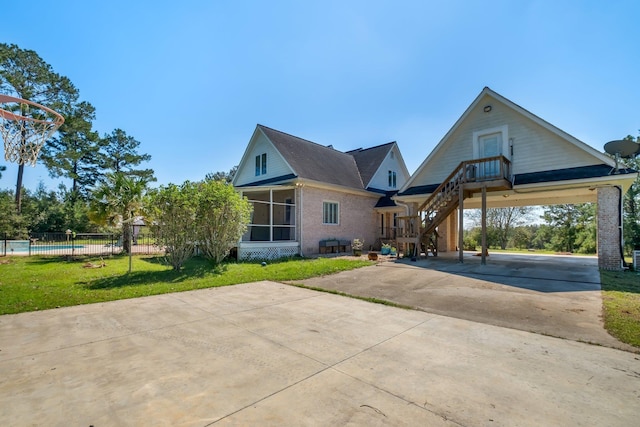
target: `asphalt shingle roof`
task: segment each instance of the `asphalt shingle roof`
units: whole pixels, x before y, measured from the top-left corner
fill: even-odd
[[[301,178],[359,189],[363,189],[377,169],[391,147],[390,143],[364,150],[355,150],[346,153],[261,125],[257,125],[261,129],[292,168],[296,176]],[[386,147],[385,155],[380,155],[384,150],[380,147]]]
[[[594,165],[554,170],[514,175],[514,185],[519,185],[546,182],[580,179],[584,179],[607,176],[612,174],[612,166],[605,164]],[[620,169],[615,172],[621,174],[636,173],[631,169]]]
[[[389,152],[394,142],[389,143],[365,149],[359,149],[345,152],[353,156],[359,169],[362,180],[366,185],[370,182],[374,175]]]
[[[613,172],[611,166],[606,164],[594,165],[552,170],[514,175],[514,185],[520,185],[538,183],[562,181],[580,179],[585,179],[609,176]],[[429,194],[436,190],[440,184],[434,184],[410,187],[398,195]],[[616,174],[626,174],[635,173],[636,171],[632,169],[623,169],[616,170]]]

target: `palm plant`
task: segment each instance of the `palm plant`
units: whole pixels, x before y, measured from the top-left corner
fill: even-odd
[[[148,182],[147,178],[132,176],[128,176],[121,172],[107,174],[107,180],[92,192],[92,197],[90,205],[90,219],[95,222],[102,225],[118,226],[122,227],[123,250],[127,253],[131,252],[130,241],[131,225],[137,215],[141,213],[144,197]]]

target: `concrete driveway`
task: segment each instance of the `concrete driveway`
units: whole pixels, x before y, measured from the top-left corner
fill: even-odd
[[[396,308],[271,282],[256,283],[14,315],[0,316],[0,426],[140,426],[285,425],[308,426],[512,426],[568,425],[575,426],[635,426],[640,415],[640,356],[629,352],[423,312]]]
[[[601,287],[597,259],[592,257],[541,255],[490,254],[485,265],[481,265],[480,258],[471,253],[465,253],[464,263],[458,263],[457,254],[448,253],[415,262],[405,259],[395,262],[382,262],[374,266],[301,281],[304,285],[343,292],[358,296],[379,298],[433,313],[489,324],[630,350],[631,348],[609,335],[603,327]]]

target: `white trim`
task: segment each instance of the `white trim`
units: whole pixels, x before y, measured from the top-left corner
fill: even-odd
[[[299,242],[295,241],[269,242],[241,242],[238,243],[238,259],[242,260],[261,259],[269,258],[274,259],[286,256],[290,256],[300,254],[301,247]]]
[[[338,201],[328,200],[323,200],[322,203],[322,225],[336,226],[340,225],[340,204]],[[336,205],[336,221],[335,223],[329,222],[325,222],[325,204],[331,204]]]
[[[570,188],[584,188],[595,187],[603,185],[617,185],[622,187],[625,193],[628,189],[638,177],[638,173],[621,175],[611,175],[603,177],[599,177],[547,182],[524,184],[517,184],[513,186],[514,193],[531,193],[537,191],[552,191],[557,189]]]
[[[378,198],[382,195],[379,193],[363,189],[360,189],[327,183],[319,181],[300,178],[295,179],[296,184],[298,183],[306,185],[311,187],[330,190],[337,191],[344,193],[374,197]]]
[[[368,188],[377,175],[380,173],[385,160],[389,157],[390,158],[398,163],[400,167],[405,179],[408,180],[411,176],[405,163],[399,148],[398,144],[394,141],[391,146],[385,157],[379,165],[375,172],[367,183],[362,183],[364,184],[364,188]],[[396,158],[391,157],[391,153],[396,153]]]
[[[256,127],[244,152],[233,180],[232,179],[232,184],[235,188],[237,185],[237,180],[240,179],[241,173],[246,166],[246,163],[250,160],[252,161],[251,168],[252,172],[250,175],[255,177],[255,158],[248,159],[249,154],[255,145],[259,134],[262,134],[266,140],[272,146],[274,153],[277,153],[281,160],[294,175],[297,175],[296,171],[291,166],[269,138],[262,130],[258,124]],[[273,165],[273,158],[271,161],[267,158],[267,162],[271,162]]]

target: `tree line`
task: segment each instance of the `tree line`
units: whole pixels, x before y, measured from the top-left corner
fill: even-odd
[[[237,194],[229,184],[237,167],[227,172],[209,173],[202,182],[194,183],[186,182],[179,186],[172,184],[151,190],[148,185],[155,180],[154,170],[140,166],[152,158],[149,154],[139,153],[140,142],[119,128],[102,136],[92,127],[96,116],[96,108],[87,101],[80,99],[79,91],[67,77],[59,75],[34,51],[22,49],[16,45],[0,43],[0,93],[38,103],[61,113],[66,120],[53,137],[45,142],[39,157],[52,178],[61,177],[71,180],[70,188],[61,183],[56,191],[47,190],[42,182],[34,191],[23,188],[24,164],[19,164],[18,175],[15,190],[0,190],[0,233],[14,239],[27,239],[32,232],[63,232],[69,229],[76,233],[119,231],[124,252],[130,252],[131,224],[138,218],[143,218],[154,231],[159,245],[167,249],[167,260],[176,269],[180,269],[183,263],[198,250],[217,265],[241,236],[249,220],[250,205]],[[7,167],[0,165],[0,178]]]
[[[522,249],[544,250],[563,253],[595,254],[597,250],[597,228],[596,205],[592,203],[583,204],[564,204],[549,206],[542,206],[540,210],[529,207],[514,207],[487,210],[487,244],[489,248],[508,249]],[[633,250],[640,250],[640,178],[637,178],[625,195],[623,201],[623,223],[624,253],[629,256]],[[466,249],[473,250],[481,246],[480,211],[470,211],[467,216],[474,226],[465,231],[464,244]],[[637,157],[629,159],[620,159],[621,167],[640,171],[640,161]],[[640,143],[640,136],[636,137],[628,135],[625,139]]]
[[[59,75],[34,51],[22,49],[15,45],[0,43],[0,92],[39,103],[61,113],[66,120],[54,136],[45,143],[39,158],[53,177],[62,177],[71,180],[70,188],[61,183],[56,191],[47,190],[42,183],[33,192],[22,187],[24,165],[20,164],[15,190],[0,190],[0,230],[13,238],[27,238],[31,232],[62,232],[69,229],[79,233],[121,230],[125,251],[129,251],[127,235],[131,221],[144,215],[169,249],[170,264],[176,268],[195,251],[194,241],[205,244],[219,239],[224,249],[202,246],[203,251],[216,263],[220,258],[220,250],[226,251],[243,233],[243,224],[227,227],[224,222],[248,220],[249,209],[229,185],[237,169],[207,174],[202,182],[174,184],[150,190],[148,185],[155,180],[154,171],[140,166],[151,159],[151,155],[137,152],[141,143],[118,127],[102,136],[92,127],[96,116],[95,108],[87,101],[80,99],[78,90],[67,77]],[[558,252],[596,253],[595,207],[591,204],[545,206],[539,219],[531,208],[488,209],[488,247],[550,250]],[[640,185],[637,180],[624,197],[624,235],[626,252],[640,248]],[[479,215],[475,213],[475,228],[465,231],[465,246],[472,249],[480,245]],[[636,158],[623,160],[623,166],[639,171],[640,163]],[[630,135],[626,138],[640,143],[640,137],[635,138]],[[0,164],[0,180],[6,168]],[[233,207],[232,212],[222,207],[226,205]],[[203,220],[215,225],[212,229]],[[235,240],[227,240],[233,235]]]

